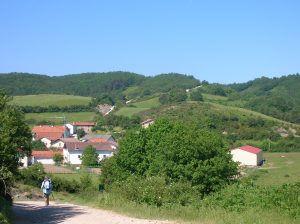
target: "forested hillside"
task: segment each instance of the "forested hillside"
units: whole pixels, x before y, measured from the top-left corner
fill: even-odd
[[[229,85],[229,87],[236,91],[239,94],[232,94],[232,100],[240,100],[244,101],[244,107],[281,119],[297,123],[300,123],[300,74],[293,75],[283,76],[279,78],[268,78],[264,77],[253,80],[246,83]]]
[[[53,76],[53,77],[42,75],[23,73],[18,73],[0,74],[0,89],[6,90],[8,94],[13,95],[45,94],[47,93],[79,95],[82,96],[91,96],[95,97],[104,94],[109,94],[113,96],[120,95],[127,87],[137,87],[138,91],[138,95],[143,94],[152,94],[158,92],[165,92],[174,87],[183,88],[190,88],[199,85],[200,81],[191,76],[187,76],[179,74],[165,74],[152,77],[146,77],[138,74],[126,72],[109,72],[105,73],[86,73],[61,76]]]
[[[92,101],[91,106],[103,103],[115,104],[119,102],[119,108],[125,105],[125,101],[141,101],[155,97],[159,97],[161,103],[164,104],[172,100],[173,95],[180,95],[183,101],[190,99],[186,95],[186,89],[192,89],[198,87],[191,91],[197,90],[203,94],[205,99],[228,106],[234,106],[248,109],[272,116],[279,119],[295,123],[300,123],[300,74],[284,76],[277,78],[269,78],[263,77],[244,83],[236,83],[228,85],[224,85],[216,83],[211,84],[205,81],[201,82],[193,77],[176,73],[162,74],[153,77],[149,77],[129,72],[108,72],[106,73],[87,73],[59,76],[51,76],[22,73],[18,73],[0,74],[0,89],[4,89],[8,94],[13,95],[48,94],[62,94],[95,97]]]
[[[180,103],[166,105],[146,111],[140,113],[140,116],[145,117],[158,118],[163,117],[172,120],[176,120],[183,121],[187,124],[196,125],[200,128],[211,130],[223,135],[232,148],[239,145],[248,144],[259,147],[266,151],[299,151],[300,145],[300,126],[287,123],[251,111],[233,107],[229,107],[207,102],[182,102]]]

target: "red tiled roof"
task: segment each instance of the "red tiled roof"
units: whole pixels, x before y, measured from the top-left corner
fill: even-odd
[[[54,126],[42,125],[40,126],[34,126],[32,130],[33,133],[37,133],[48,132],[46,133],[54,132],[58,132],[65,133],[63,132],[67,129],[66,128],[65,126]]]
[[[36,132],[35,139],[39,140],[43,138],[46,138],[52,141],[58,140],[58,139],[62,138],[64,133],[58,132],[38,132],[37,134]]]
[[[92,145],[96,150],[101,151],[114,151],[116,146],[113,144],[105,142],[100,142],[102,143],[96,142],[66,142],[64,149],[65,148],[69,150],[84,150],[87,146]]]
[[[104,143],[102,142],[107,142],[107,139],[101,138],[92,138],[88,140],[91,142],[95,142],[102,143],[100,142]]]
[[[262,151],[260,150],[262,149],[258,148],[248,145],[244,145],[246,146],[242,146],[238,148],[241,149],[241,150],[256,154],[260,153]]]
[[[65,143],[68,142],[81,142],[76,138],[61,138],[60,140]]]
[[[59,151],[54,151],[48,150],[50,151],[32,151],[32,156],[34,156],[36,158],[40,158],[49,159],[53,158],[54,154],[60,154],[63,152]]]
[[[73,122],[73,125],[78,126],[95,126],[95,122]]]

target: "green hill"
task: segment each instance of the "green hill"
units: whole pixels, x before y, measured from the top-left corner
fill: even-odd
[[[208,102],[190,102],[192,101],[162,106],[161,107],[141,112],[140,115],[145,119],[150,117],[151,118],[165,117],[172,120],[180,120],[190,124],[199,126],[199,128],[207,128],[215,131],[223,135],[228,141],[231,147],[238,146],[242,144],[251,144],[263,148],[264,150],[279,151],[300,151],[300,138],[295,136],[300,136],[300,126],[293,124],[256,112],[245,109]],[[289,137],[283,137],[281,136],[283,128]]]
[[[263,77],[244,83],[236,83],[228,85],[224,85],[215,83],[201,82],[192,76],[184,75],[175,73],[165,74],[150,77],[128,72],[108,72],[106,73],[87,73],[59,76],[51,76],[22,73],[14,73],[0,74],[0,89],[4,89],[8,94],[16,96],[15,102],[20,105],[31,104],[31,100],[25,97],[23,102],[21,95],[54,94],[62,94],[78,96],[87,96],[97,98],[91,104],[95,106],[100,103],[112,102],[119,105],[119,108],[125,105],[125,101],[131,100],[136,101],[141,101],[160,96],[171,91],[182,91],[188,89],[200,90],[203,94],[204,100],[224,105],[243,108],[258,112],[283,120],[295,123],[300,123],[300,74],[284,76],[277,78],[269,78]],[[124,115],[131,115],[145,110],[151,108],[132,105],[118,111],[118,113]],[[38,106],[51,104],[51,99],[45,99],[34,105]],[[54,102],[57,105],[63,105],[69,102]],[[74,101],[70,98],[70,102]]]
[[[124,94],[121,92],[125,90],[129,87],[138,87],[138,95],[149,95],[158,92],[165,92],[174,87],[181,88],[191,88],[200,84],[199,80],[198,80],[193,77],[174,73],[168,74],[164,74],[153,77],[146,77],[138,74],[126,72],[109,72],[105,73],[86,73],[61,76],[51,76],[23,73],[12,73],[0,74],[0,89],[5,89],[9,95],[23,95],[46,94],[62,94],[86,96],[98,96],[102,94],[108,94],[112,96],[122,98]]]
[[[289,121],[296,123],[300,123],[300,74],[293,75],[283,76],[279,78],[268,78],[264,77],[250,81],[246,83],[238,84],[233,84],[228,86],[237,92],[229,95],[233,101],[238,100],[244,101],[242,106],[265,114],[273,116],[277,118]]]

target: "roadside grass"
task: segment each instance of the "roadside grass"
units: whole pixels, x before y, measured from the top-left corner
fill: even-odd
[[[60,202],[91,206],[95,208],[99,208],[107,210],[112,210],[118,213],[139,218],[155,219],[162,220],[173,220],[179,223],[194,223],[213,224],[211,223],[220,224],[226,223],[238,224],[242,223],[246,224],[259,223],[263,224],[274,223],[290,224],[298,223],[298,220],[293,219],[275,210],[270,209],[266,210],[254,209],[252,208],[245,211],[238,212],[232,211],[227,211],[224,209],[216,207],[207,207],[199,205],[199,207],[191,206],[172,205],[163,207],[156,207],[143,204],[139,204],[125,200],[109,193],[89,192],[82,193],[78,195],[62,193],[56,194],[56,199]]]
[[[300,169],[300,153],[295,152],[287,153],[281,153],[264,153],[263,156],[266,160],[265,164],[261,167],[257,169],[249,169],[247,173],[255,178],[255,183],[259,185],[266,186],[275,185],[279,185],[287,183],[291,183],[300,182],[300,177],[299,173]]]
[[[155,97],[150,99],[138,102],[132,103],[127,106],[120,108],[115,114],[117,115],[121,115],[130,117],[137,113],[142,112],[148,110],[152,108],[155,108],[160,106],[159,99],[158,97]]]
[[[51,105],[60,106],[82,105],[88,105],[91,100],[91,97],[87,97],[70,95],[50,94],[39,94],[37,95],[33,95],[15,96],[13,97],[13,101],[11,103],[16,105],[23,106],[37,106],[46,107]]]
[[[67,122],[80,121],[93,121],[95,114],[94,112],[73,112],[67,113],[69,112],[64,113],[60,112],[48,112],[44,113],[26,113],[25,115],[25,119],[29,124],[33,119],[35,122],[48,121],[54,124],[61,124],[63,123],[63,119],[59,118],[54,118],[57,117],[61,117],[65,116],[67,121]]]
[[[278,207],[269,207],[265,209],[261,206],[252,206],[241,211],[227,210],[222,208],[217,204],[209,206],[204,206],[201,202],[187,206],[183,206],[176,204],[168,204],[161,207],[150,206],[145,204],[139,204],[135,202],[129,201],[115,194],[108,192],[99,192],[97,188],[99,175],[92,175],[93,187],[82,192],[72,194],[64,192],[54,192],[54,197],[57,202],[68,203],[82,205],[109,210],[126,215],[139,218],[169,220],[173,220],[179,223],[225,224],[250,224],[254,223],[265,224],[277,223],[284,224],[295,224],[300,222],[299,218],[293,218],[284,213]],[[298,174],[300,163],[300,153],[264,153],[264,157],[266,161],[265,165],[257,169],[249,169],[247,173],[253,177],[254,184],[265,186],[270,186],[285,183],[296,183],[300,178]],[[84,172],[80,172],[75,174],[51,174],[57,177],[64,178],[67,180],[80,180]],[[28,191],[34,191],[40,194],[40,189],[26,185]],[[20,192],[24,192],[24,186],[21,186]],[[288,178],[284,175],[290,175]],[[235,203],[233,200],[231,203]]]

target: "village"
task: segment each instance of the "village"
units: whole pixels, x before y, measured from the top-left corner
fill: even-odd
[[[45,125],[34,126],[32,129],[32,140],[41,142],[45,145],[45,149],[33,149],[31,156],[26,156],[20,159],[20,163],[23,168],[38,163],[45,165],[61,165],[54,162],[54,156],[58,154],[62,156],[61,164],[68,165],[81,165],[82,161],[81,158],[85,149],[89,146],[91,146],[95,148],[98,155],[98,160],[99,162],[114,155],[118,150],[118,144],[112,135],[93,133],[92,129],[95,125],[95,122],[72,122],[61,126]],[[254,167],[263,165],[263,151],[259,148],[248,145],[243,145],[243,146],[230,150],[233,161],[237,162],[241,166],[249,166]],[[142,128],[147,128],[154,123],[154,119],[148,119],[140,123]],[[83,133],[81,137],[79,133]]]

